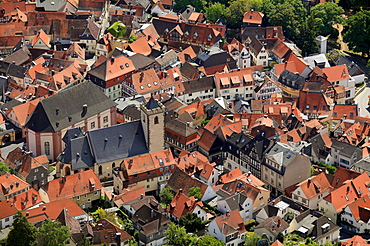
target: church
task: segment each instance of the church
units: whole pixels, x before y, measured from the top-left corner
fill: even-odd
[[[68,130],[62,139],[66,146],[62,153],[57,157],[56,173],[58,177],[65,176],[87,170],[93,170],[101,180],[108,180],[112,179],[112,171],[114,167],[118,167],[124,159],[148,153],[156,152],[164,149],[164,120],[165,108],[163,104],[152,97],[148,102],[144,102],[140,105],[141,119],[134,121],[103,128],[88,131],[84,134],[80,128],[73,128]]]

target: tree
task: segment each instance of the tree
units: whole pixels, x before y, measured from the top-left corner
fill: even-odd
[[[193,6],[196,10],[198,12],[203,12],[204,8],[205,7],[207,3],[206,0],[177,0],[175,6],[174,5],[175,10],[180,10],[188,5],[189,5]]]
[[[193,234],[187,234],[186,231],[185,227],[180,226],[173,223],[170,223],[167,230],[166,229],[165,234],[167,241],[167,245],[180,246],[190,246],[195,245],[196,241],[197,241],[197,237],[192,235]]]
[[[199,200],[201,200],[202,196],[202,194],[200,192],[200,187],[191,187],[189,190],[188,197],[195,196],[193,197]]]
[[[338,31],[331,26],[338,23],[340,24],[343,22],[344,18],[340,15],[344,13],[344,12],[343,8],[332,2],[324,2],[326,3],[321,3],[311,8],[310,15],[314,18],[315,18],[317,23],[319,24],[320,32],[321,35],[325,36],[336,33]]]
[[[174,196],[171,188],[169,187],[165,187],[165,188],[161,190],[159,195],[161,203],[168,204],[173,200]]]
[[[90,240],[88,238],[84,237],[83,237],[81,241],[76,245],[79,246],[90,246],[91,244]]]
[[[218,239],[207,234],[203,236],[199,239],[197,246],[225,246],[225,244],[221,241]]]
[[[134,34],[132,34],[129,38],[128,42],[131,43],[132,43],[137,40],[138,36],[137,36]]]
[[[119,39],[122,39],[125,35],[127,30],[126,26],[120,21],[118,21],[114,23],[106,30],[115,37]]]
[[[242,24],[243,17],[245,12],[249,11],[251,8],[249,4],[248,5],[248,0],[233,0],[229,3],[231,4],[226,8],[225,13],[225,19],[228,25],[229,25],[235,28],[239,28]]]
[[[12,170],[11,170],[9,166],[8,167],[5,163],[1,162],[0,163],[0,172],[5,171],[11,173]]]
[[[299,28],[299,35],[296,37],[295,41],[297,45],[302,51],[303,55],[306,56],[318,52],[318,45],[316,41],[316,37],[318,36],[318,25],[315,19],[311,16],[309,16],[309,18],[305,21],[302,24]]]
[[[346,31],[343,38],[345,42],[348,42],[349,47],[356,52],[362,52],[363,55],[369,55],[370,43],[370,11],[359,11],[354,15],[349,17],[345,23],[346,27]]]
[[[288,39],[295,40],[299,33],[299,28],[300,24],[306,20],[306,11],[301,1],[299,0],[290,0],[283,3],[276,4],[276,8],[272,9],[270,14],[268,17],[269,23],[274,26],[282,26],[284,31],[285,35]]]
[[[246,237],[244,245],[247,246],[255,246],[257,243],[261,238],[261,237],[253,232],[248,232],[246,235]]]
[[[278,240],[282,243],[284,242],[284,235],[280,232],[279,232],[276,238]]]
[[[184,226],[187,232],[195,232],[204,229],[205,226],[202,221],[196,214],[192,213],[188,213],[180,217],[179,224],[182,226]]]
[[[219,18],[223,18],[225,14],[225,5],[218,2],[217,2],[213,4],[212,3],[209,7],[205,7],[206,14],[207,20],[213,23],[215,23]]]
[[[46,219],[43,225],[39,229],[38,234],[37,232],[39,244],[37,245],[46,246],[62,246],[67,244],[71,236],[71,232],[69,230],[68,226],[62,226],[60,222],[54,222],[49,219]]]
[[[15,219],[13,224],[13,228],[9,233],[7,239],[7,245],[28,246],[33,245],[37,245],[36,241],[37,235],[37,229],[32,223],[28,222],[27,218],[20,212],[22,211],[18,211],[15,215]]]

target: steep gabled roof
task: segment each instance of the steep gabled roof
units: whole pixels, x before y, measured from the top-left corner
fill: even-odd
[[[91,82],[84,82],[53,95],[40,101],[34,111],[30,116],[25,126],[35,132],[57,132],[93,116],[115,106],[115,103],[111,100],[99,89]]]

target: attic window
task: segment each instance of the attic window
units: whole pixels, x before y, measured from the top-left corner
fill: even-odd
[[[72,117],[70,115],[68,118],[69,123],[70,122],[72,121]]]
[[[193,36],[193,39],[197,39],[198,35],[198,33],[196,31]]]
[[[59,122],[56,122],[56,127],[59,127]]]
[[[150,89],[151,86],[152,85],[148,83],[147,85]]]
[[[142,86],[139,87],[141,88],[139,89],[144,90],[144,87]]]
[[[119,68],[124,69],[124,66],[122,65],[119,66],[121,67]]]
[[[127,63],[124,64],[126,65],[124,66],[129,67],[129,64]]]
[[[155,86],[158,85],[158,84],[155,80],[153,83]]]
[[[212,35],[209,35],[208,38],[209,43],[212,39]]]
[[[59,109],[57,107],[56,109],[56,115],[60,114],[59,113]]]

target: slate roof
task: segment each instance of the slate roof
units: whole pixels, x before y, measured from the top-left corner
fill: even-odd
[[[116,104],[91,82],[84,82],[53,95],[40,101],[36,108],[26,123],[26,127],[36,132],[57,132],[73,125],[115,106]],[[87,105],[87,110],[84,109],[84,105]]]
[[[277,80],[281,83],[287,86],[296,90],[300,90],[302,89],[304,84],[305,84],[305,78],[297,74],[295,74],[287,70],[284,70],[280,75],[279,79]]]
[[[152,96],[145,106],[147,109],[151,110],[156,108],[160,108],[160,105],[159,105],[157,100],[153,99],[155,98],[153,97]]]
[[[333,139],[331,147],[335,149],[340,150],[340,154],[345,156],[347,157],[351,157],[353,156],[356,151],[357,153],[357,159],[361,159],[362,157],[362,150],[357,147],[351,144],[339,141],[335,139]]]
[[[95,158],[95,162],[99,164],[105,163],[116,160],[148,153],[148,151],[142,126],[139,120],[105,128],[94,130],[87,133],[92,154]]]
[[[212,76],[210,77],[205,77],[187,81],[183,83],[185,90],[186,94],[187,93],[201,92],[206,90],[215,89],[216,87],[214,81],[214,77]]]

